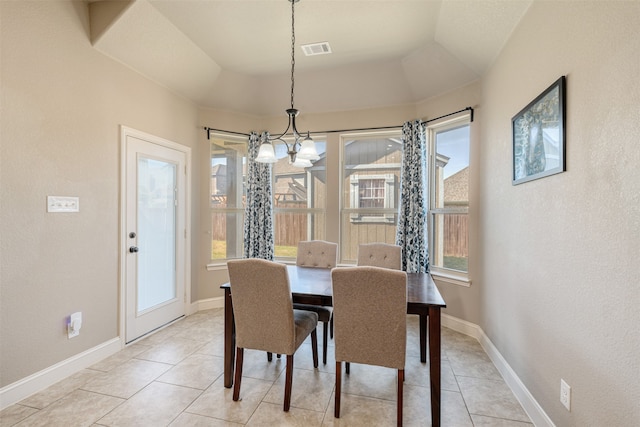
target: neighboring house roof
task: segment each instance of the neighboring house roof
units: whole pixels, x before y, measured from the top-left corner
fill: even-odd
[[[296,167],[289,163],[289,157],[285,156],[277,161],[273,166],[273,176],[292,175],[299,175],[305,173],[305,169],[300,168]],[[316,161],[312,162],[314,166],[324,166],[326,162],[325,155],[327,154],[324,152],[320,154],[320,159]]]
[[[307,192],[305,187],[299,183],[297,182],[291,182],[289,183],[288,183],[290,191],[296,195],[300,200],[306,200],[307,196]]]
[[[456,202],[468,202],[469,172],[469,168],[467,167],[452,175],[444,180],[444,204]]]
[[[215,164],[211,169],[211,173],[212,177],[215,176],[222,175],[226,175],[226,165],[222,164]]]

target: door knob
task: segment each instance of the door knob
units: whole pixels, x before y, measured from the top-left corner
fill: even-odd
[[[138,247],[134,246],[132,246],[129,248],[129,252],[132,253],[137,253],[138,251]]]

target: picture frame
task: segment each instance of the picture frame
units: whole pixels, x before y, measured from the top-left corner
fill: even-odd
[[[566,137],[565,133],[566,125],[566,77],[562,76],[512,118],[513,169],[512,174],[512,185],[516,185],[566,171],[566,149],[565,145]]]

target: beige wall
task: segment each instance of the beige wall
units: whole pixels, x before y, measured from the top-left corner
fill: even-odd
[[[640,276],[640,122],[638,112],[640,104],[640,2],[534,2],[482,84],[481,127],[479,237],[479,269],[473,286],[480,288],[480,326],[545,411],[557,426],[628,426],[640,424],[640,288],[637,281]],[[510,118],[563,74],[567,76],[567,172],[512,187]],[[561,377],[572,387],[572,409],[569,413],[558,401]]]
[[[120,136],[120,124],[192,147],[193,159],[199,159],[197,108],[93,49],[89,43],[87,6],[84,2],[2,1],[0,5],[2,54],[0,95],[2,111],[0,159],[0,251],[0,387],[10,384],[118,336]],[[53,214],[45,212],[47,195],[80,197],[80,213]],[[83,324],[80,336],[71,340],[66,337],[65,318],[75,311],[83,311]],[[193,208],[193,235],[199,235],[198,210]],[[193,194],[198,194],[200,185],[197,179],[193,182]],[[200,176],[197,163],[193,168],[193,177]]]

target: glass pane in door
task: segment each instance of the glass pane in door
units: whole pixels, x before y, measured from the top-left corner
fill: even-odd
[[[176,297],[176,268],[175,264],[176,214],[176,165],[171,163],[147,158],[139,157],[138,162],[138,190],[137,201],[138,205],[137,214],[138,234],[137,303],[137,309],[138,313],[172,300]]]

